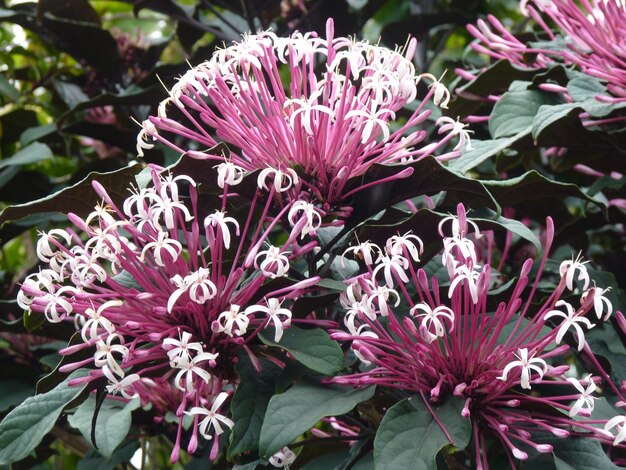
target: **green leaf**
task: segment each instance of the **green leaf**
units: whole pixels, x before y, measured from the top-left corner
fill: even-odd
[[[470,213],[469,216],[471,220],[479,224],[482,229],[494,229],[503,228],[507,231],[512,233],[532,243],[540,253],[542,250],[542,246],[540,241],[533,231],[521,222],[513,219],[509,219],[501,216],[497,216],[493,211],[488,210],[484,210],[477,213]],[[482,215],[483,213],[487,213],[487,218]]]
[[[26,165],[52,158],[53,156],[52,152],[48,146],[40,143],[33,143],[24,148],[10,158],[0,160],[0,169],[10,166],[17,166]]]
[[[572,115],[578,115],[582,109],[575,103],[561,103],[563,104],[551,105],[544,105],[539,108],[532,122],[532,136],[535,141],[537,141],[544,130],[558,121]]]
[[[0,74],[0,95],[6,97],[10,100],[15,102],[19,100],[20,95],[18,90],[14,87],[6,77]]]
[[[30,385],[22,381],[9,379],[10,380],[3,379],[0,383],[0,413],[5,411],[14,406],[19,404],[34,393],[34,388]]]
[[[452,444],[459,448],[463,448],[468,445],[471,434],[471,421],[462,417],[460,413],[463,406],[463,401],[459,399],[450,399],[440,406],[432,407],[433,411],[446,428],[454,442],[450,442],[428,409],[421,403],[417,403],[418,399],[414,397],[400,401],[389,409],[382,420],[374,441],[374,460],[376,470],[391,470],[395,469],[416,470],[433,469],[437,468],[435,460],[437,454],[445,445]]]
[[[558,103],[558,99],[555,94],[534,90],[518,90],[505,93],[495,105],[491,114],[489,122],[489,131],[494,139],[505,137],[513,136],[517,134],[530,131],[535,117],[542,105]]]
[[[29,455],[32,450],[36,448],[43,438],[53,427],[66,406],[82,393],[83,387],[69,387],[68,382],[73,379],[87,375],[87,370],[78,370],[72,374],[63,382],[47,393],[28,398],[21,404],[9,413],[0,424],[0,465],[4,465],[22,460]]]
[[[603,204],[582,192],[578,186],[568,183],[561,183],[550,179],[540,174],[536,171],[532,170],[518,177],[502,181],[498,180],[483,181],[483,184],[498,202],[503,206],[513,206],[519,203],[524,202],[535,201],[539,199],[548,199],[555,198],[561,200],[565,197],[573,197],[590,202],[601,208],[605,208]]]
[[[463,174],[476,167],[485,161],[506,149],[524,137],[529,134],[529,129],[527,128],[512,136],[483,141],[472,140],[472,150],[465,152],[458,158],[451,160],[448,165],[448,168]]]
[[[52,123],[50,124],[28,128],[21,134],[20,139],[20,143],[23,145],[27,145],[34,141],[51,134],[57,131],[56,123]]]
[[[127,197],[130,184],[135,182],[135,175],[141,171],[143,165],[135,165],[111,172],[105,173],[92,172],[84,179],[76,184],[44,198],[24,204],[6,207],[0,214],[0,225],[8,221],[16,220],[34,214],[44,212],[59,212],[66,213],[70,211],[82,217],[86,217],[101,200],[92,187],[92,181],[98,181],[107,191],[114,202],[121,202]]]
[[[230,407],[235,424],[230,435],[230,446],[228,452],[229,458],[247,451],[253,451],[258,450],[261,428],[268,404],[274,392],[274,381],[280,370],[277,366],[268,361],[262,360],[261,362],[263,369],[259,374],[254,368],[248,358],[242,356],[236,366],[237,373],[240,378],[240,382],[232,399]]]
[[[95,444],[100,454],[108,459],[112,457],[114,451],[125,439],[130,429],[131,424],[132,412],[140,406],[140,402],[137,398],[126,403],[116,400],[106,399],[103,403],[99,410],[95,424]],[[79,430],[87,442],[91,442],[93,417],[96,407],[96,398],[91,396],[84,403],[77,408],[73,415],[68,417],[68,421],[71,426]]]
[[[276,452],[312,427],[321,419],[328,416],[338,416],[349,412],[358,404],[371,398],[374,393],[374,387],[358,389],[307,382],[296,384],[283,393],[272,397],[268,406],[261,432],[259,450],[261,455],[268,458]]]
[[[126,462],[129,462],[139,447],[139,443],[137,439],[133,439],[126,442],[116,450],[110,458],[106,458],[102,456],[95,450],[88,452],[82,460],[78,461],[77,470],[114,470],[119,465]]]
[[[374,184],[366,189],[357,192],[351,205],[355,210],[345,222],[345,229],[353,228],[369,218],[397,203],[421,195],[434,195],[444,191],[457,200],[472,201],[476,206],[487,207],[497,212],[501,209],[498,204],[480,182],[460,175],[444,167],[433,157],[428,157],[409,165],[374,165],[363,177],[352,178],[348,184],[347,190],[351,190],[397,174],[401,171],[413,171],[408,177],[392,180],[385,183]]]
[[[273,340],[274,334],[263,333],[259,335],[260,339],[266,344],[271,346],[283,348],[289,352],[301,363],[310,369],[325,375],[332,375],[340,371],[344,368],[344,357],[342,349],[336,341],[331,340],[327,332],[319,328],[311,329],[301,329],[292,325],[290,328],[285,330],[281,339],[278,343]]]

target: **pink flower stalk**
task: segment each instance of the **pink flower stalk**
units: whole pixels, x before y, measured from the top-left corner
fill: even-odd
[[[290,263],[297,257],[313,249],[314,243],[300,244],[301,234],[309,222],[307,216],[293,217],[293,227],[287,237],[274,240],[273,229],[286,217],[287,207],[274,219],[266,215],[277,193],[262,195],[257,191],[241,224],[228,211],[247,207],[241,198],[225,189],[217,207],[207,210],[194,180],[186,175],[173,175],[159,167],[151,167],[151,185],[133,190],[119,207],[98,182],[93,185],[104,202],[84,219],[69,213],[74,229],[54,229],[41,235],[36,247],[39,258],[50,266],[24,280],[17,302],[24,309],[44,314],[50,322],[73,321],[80,332],[80,341],[61,352],[67,355],[91,349],[94,357],[62,366],[64,372],[94,364],[95,368],[85,381],[107,378],[107,392],[129,398],[139,395],[143,403],[153,403],[157,422],[161,422],[167,411],[174,411],[179,420],[172,460],[178,459],[185,415],[194,417],[194,426],[187,450],[192,453],[197,447],[199,432],[204,438],[213,440],[211,459],[217,458],[220,434],[234,425],[226,410],[229,398],[237,384],[234,366],[240,353],[247,353],[254,364],[260,365],[251,343],[260,331],[272,328],[275,342],[291,324],[290,302],[318,281],[317,276],[295,284],[286,280]],[[223,168],[218,171],[218,178],[231,181],[235,177]],[[281,284],[272,281],[278,277],[283,278]]]
[[[333,332],[334,339],[351,342],[351,348],[364,367],[362,372],[331,379],[335,383],[363,386],[374,384],[420,394],[426,407],[452,395],[465,401],[462,416],[472,420],[477,469],[488,468],[485,435],[500,440],[514,469],[516,459],[523,460],[529,457],[523,448],[533,448],[540,452],[552,452],[551,446],[535,442],[532,432],[550,432],[561,438],[577,432],[608,442],[613,436],[593,426],[603,422],[572,418],[577,415],[587,418],[593,410],[596,378],[574,379],[563,376],[570,366],[554,363],[568,353],[570,343],[578,350],[586,348],[585,333],[613,311],[604,290],[591,287],[585,264],[579,258],[561,263],[559,283],[547,300],[537,308],[535,295],[554,235],[552,221],[548,218],[544,257],[540,260],[535,280],[531,278],[532,258],[524,263],[508,300],[501,302],[493,312],[488,292],[506,280],[490,268],[494,246],[493,233],[483,233],[467,218],[463,204],[458,205],[458,217],[448,217],[439,224],[444,247],[440,257],[449,282],[444,283],[435,276],[429,277],[424,269],[415,267],[422,244],[414,234],[392,237],[383,249],[371,244],[359,245],[378,257],[374,263],[366,263],[367,271],[350,281],[341,301],[346,310],[344,322],[348,332]],[[580,305],[575,307],[561,298],[580,293]],[[557,388],[571,387],[571,394],[556,395]],[[604,372],[602,376],[622,396]],[[450,223],[451,236],[443,236]]]
[[[496,59],[505,59],[519,67],[529,69],[541,69],[555,63],[562,63],[575,66],[585,73],[605,81],[609,90],[613,97],[603,97],[604,100],[622,101],[626,99],[626,36],[623,31],[626,20],[626,3],[622,0],[585,0],[581,1],[567,0],[523,0],[520,5],[522,13],[532,18],[543,30],[551,42],[557,37],[542,16],[543,14],[557,25],[567,44],[567,48],[556,47],[548,49],[536,48],[519,40],[505,28],[499,20],[491,15],[487,17],[488,23],[480,19],[476,25],[467,25],[468,31],[479,41],[472,43],[472,49]]]
[[[626,17],[626,3],[622,0],[585,0],[578,2],[571,0],[554,0],[549,2],[543,1],[534,1],[528,12],[536,17],[533,7],[548,16],[559,28],[565,36],[569,49],[561,51],[561,57],[566,64],[578,66],[583,72],[607,82],[607,89],[620,101],[626,100],[626,35],[625,31]],[[539,23],[547,30],[544,22]]]
[[[179,152],[197,158],[231,163],[245,172],[259,170],[290,175],[293,184],[283,191],[277,188],[290,202],[300,199],[310,201],[327,212],[347,206],[351,195],[360,188],[347,185],[351,179],[363,175],[373,164],[395,164],[416,161],[441,150],[460,133],[458,128],[441,131],[444,135],[426,146],[424,125],[430,116],[429,102],[446,107],[450,92],[431,74],[417,75],[411,59],[416,48],[416,39],[410,39],[405,47],[395,51],[363,41],[334,36],[333,20],[328,20],[325,40],[313,32],[303,33],[297,32],[284,39],[269,31],[245,35],[241,41],[216,52],[211,59],[191,69],[172,87],[169,97],[160,104],[158,114],[144,121],[138,140],[139,156],[157,140]],[[212,154],[208,149],[223,141],[233,150],[230,156]],[[443,160],[459,155],[465,142],[436,157]],[[429,92],[419,100],[417,85],[423,78],[428,82]],[[397,114],[408,105],[414,110],[408,118],[396,121]],[[284,178],[262,180],[264,184],[280,184]],[[399,167],[397,178],[409,176],[410,172],[401,173]]]

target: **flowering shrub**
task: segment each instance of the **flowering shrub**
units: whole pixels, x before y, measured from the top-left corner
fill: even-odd
[[[123,122],[108,115],[118,101],[130,106],[141,127],[135,143],[140,162],[110,173],[96,173],[43,199],[3,210],[0,222],[40,223],[40,230],[32,233],[32,251],[39,264],[21,276],[9,309],[24,310],[23,322],[11,311],[1,322],[0,356],[28,365],[40,347],[61,354],[43,359],[33,377],[49,373],[0,421],[0,464],[56,466],[69,451],[81,455],[81,466],[126,465],[157,468],[200,463],[217,468],[352,468],[401,469],[574,468],[614,468],[626,464],[625,303],[619,262],[623,254],[622,173],[623,97],[614,64],[621,64],[621,2],[521,2],[532,36],[511,33],[495,15],[468,28],[475,37],[473,61],[497,59],[475,70],[458,71],[464,82],[451,94],[437,74],[416,68],[430,56],[420,36],[393,50],[369,41],[335,36],[335,21],[326,19],[326,32],[282,32],[281,25],[296,23],[285,16],[276,29],[244,34],[182,74],[151,111],[138,105],[155,90],[129,91],[78,104],[57,125],[88,108],[85,119],[96,126]],[[190,27],[205,19],[199,4],[192,19],[165,1],[156,5]],[[147,70],[127,62],[124,84],[148,79]],[[23,324],[43,339],[14,341]],[[291,9],[305,16],[314,11],[313,2],[294,2]],[[28,152],[1,163],[8,166],[33,162]],[[201,30],[227,39],[225,32],[208,26]],[[40,128],[19,138],[25,141],[48,131]],[[53,459],[46,452],[50,440],[58,439]],[[223,16],[224,24],[232,29],[235,16]],[[212,7],[210,14],[222,19],[222,7]],[[179,28],[180,47],[190,39]],[[142,41],[142,57],[153,49]],[[49,26],[49,13],[38,20]]]

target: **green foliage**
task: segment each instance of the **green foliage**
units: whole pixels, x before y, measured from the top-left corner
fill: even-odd
[[[428,409],[416,396],[398,402],[388,410],[377,432],[374,444],[374,460],[376,470],[402,468],[416,470],[437,469],[435,461],[436,456],[442,448],[450,444],[459,448],[464,448],[469,442],[471,434],[471,424],[469,420],[461,416],[462,400],[451,399],[439,406],[431,406],[440,421],[446,428],[445,433]]]
[[[62,383],[47,393],[28,398],[6,416],[0,424],[0,464],[5,465],[19,461],[25,458],[36,448],[47,433],[51,430],[66,407],[82,394],[82,388],[68,386],[69,381],[86,375],[86,371],[80,370],[71,375]]]
[[[259,449],[261,455],[268,457],[306,432],[325,416],[339,416],[349,412],[358,404],[371,398],[374,392],[374,387],[355,389],[348,387],[330,386],[308,381],[297,383],[283,393],[273,396],[269,403],[261,430]]]

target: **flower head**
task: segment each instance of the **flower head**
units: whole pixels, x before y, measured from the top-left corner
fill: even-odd
[[[264,197],[262,210],[257,209],[258,194],[249,201],[236,194],[224,193],[217,208],[199,203],[198,185],[188,174],[173,175],[156,166],[147,168],[152,181],[145,187],[131,191],[120,208],[98,182],[93,188],[106,202],[106,211],[100,205],[84,219],[75,214],[68,216],[75,228],[42,234],[38,246],[39,255],[50,267],[26,278],[17,300],[25,309],[44,313],[52,322],[75,321],[83,343],[66,348],[65,355],[95,347],[93,362],[96,369],[87,380],[106,378],[106,391],[128,398],[138,395],[144,403],[153,403],[156,413],[176,412],[181,427],[172,456],[177,459],[182,433],[183,411],[196,417],[197,430],[207,439],[219,437],[232,422],[224,409],[227,397],[238,384],[234,366],[237,354],[244,349],[252,359],[255,355],[248,343],[270,322],[276,327],[276,341],[291,324],[290,300],[300,296],[305,288],[318,282],[317,276],[296,284],[284,278],[278,290],[268,284],[274,277],[283,276],[290,265],[286,253],[307,254],[315,245],[314,241],[300,247],[297,233],[277,240],[272,229],[280,220],[288,225],[287,208],[274,217],[246,217],[247,223],[240,228],[238,219],[230,215],[245,209],[255,214],[267,214],[267,208],[275,202],[272,197]],[[62,367],[68,371],[85,365],[83,360],[74,363],[70,361]],[[294,222],[301,226],[317,221],[294,215]],[[265,243],[273,248],[270,253],[253,255]],[[260,262],[266,275],[258,275],[256,264]]]
[[[550,432],[561,437],[569,435],[572,427],[589,429],[590,425],[565,417],[561,410],[568,412],[570,416],[583,415],[593,407],[593,380],[584,389],[579,382],[568,381],[563,374],[569,366],[554,363],[570,349],[567,345],[556,346],[565,339],[565,332],[573,328],[580,343],[584,345],[580,323],[589,328],[585,315],[594,308],[592,299],[581,302],[580,308],[571,311],[561,297],[567,290],[565,278],[544,298],[536,294],[545,261],[540,259],[538,271],[533,271],[533,260],[527,259],[519,273],[509,273],[518,279],[496,303],[492,297],[493,286],[505,282],[504,275],[491,269],[492,257],[497,249],[492,231],[480,233],[474,223],[468,220],[463,204],[458,204],[456,217],[443,219],[440,227],[443,256],[434,258],[427,267],[417,267],[406,246],[401,246],[405,257],[401,257],[397,238],[390,239],[375,263],[352,279],[347,280],[348,287],[340,300],[345,310],[344,323],[348,332],[332,333],[336,339],[349,342],[354,353],[364,367],[354,374],[329,379],[336,383],[363,386],[375,384],[419,394],[425,402],[439,402],[451,395],[465,402],[461,415],[470,418],[476,438],[476,459],[483,463],[487,450],[483,445],[486,433],[500,441],[512,459],[526,459],[529,455],[520,448],[530,446],[541,452],[551,452],[553,448],[533,441],[533,432],[541,433]],[[562,395],[552,393],[552,384],[576,388],[580,394]],[[379,295],[386,289],[399,297],[395,303],[385,302],[384,315]],[[554,231],[552,223],[547,219],[545,254],[549,251]],[[443,235],[443,225],[452,220],[452,236]],[[548,321],[559,317],[565,319],[553,329]],[[442,295],[442,284],[449,284],[447,298]],[[594,431],[593,437],[604,439],[604,434]],[[557,309],[564,306],[568,310],[567,314]],[[532,394],[523,393],[532,388]]]
[[[417,43],[412,38],[405,49],[395,51],[367,42],[334,37],[334,21],[328,20],[325,39],[314,33],[296,32],[284,39],[269,31],[245,35],[242,40],[215,52],[212,58],[185,73],[172,88],[169,97],[160,104],[158,116],[151,116],[143,125],[138,140],[138,150],[142,151],[158,141],[195,158],[218,161],[220,187],[239,183],[244,173],[259,170],[258,183],[262,189],[274,189],[290,201],[296,200],[304,192],[313,204],[337,209],[348,203],[348,180],[363,175],[373,164],[390,164],[421,159],[444,148],[448,139],[458,136],[462,140],[453,151],[439,155],[444,160],[458,155],[460,148],[468,145],[468,134],[456,125],[444,127],[439,131],[450,135],[424,146],[426,134],[423,129],[431,113],[427,106],[430,100],[443,107],[447,106],[449,93],[443,84],[433,78],[426,96],[417,99],[417,82],[428,75],[417,75],[411,59]],[[234,153],[226,157],[196,150],[213,147],[220,142],[227,143]],[[394,130],[392,124],[397,114],[409,104],[416,110]],[[289,71],[290,83],[282,82],[284,66]],[[189,144],[180,144],[182,136]]]

